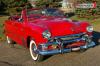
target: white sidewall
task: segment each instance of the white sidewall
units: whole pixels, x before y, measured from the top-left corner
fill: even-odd
[[[37,48],[35,41],[31,40],[30,43],[30,48],[29,48],[31,56],[33,60],[37,60],[38,59],[38,55],[37,53],[36,58],[33,54],[32,45],[34,44],[36,46],[36,50]]]
[[[7,39],[7,43],[9,43],[10,45],[11,42],[8,36],[6,37]]]

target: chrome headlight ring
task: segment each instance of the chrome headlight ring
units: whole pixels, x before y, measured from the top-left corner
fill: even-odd
[[[51,37],[51,33],[47,30],[45,30],[42,34],[44,38],[50,39],[49,38]]]
[[[86,28],[88,32],[93,32],[93,26],[89,26]]]

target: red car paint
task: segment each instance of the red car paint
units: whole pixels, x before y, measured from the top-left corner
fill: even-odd
[[[32,17],[33,18],[28,18],[27,13],[26,9],[25,11],[24,9],[21,14],[21,16],[15,16],[13,20],[12,16],[10,19],[6,20],[4,25],[5,35],[10,37],[13,40],[19,44],[23,46],[28,47],[28,43],[27,42],[28,38],[30,38],[34,39],[37,45],[44,43],[47,43],[48,41],[48,39],[44,38],[42,35],[42,34],[45,30],[49,30],[51,34],[51,38],[53,37],[60,36],[64,36],[76,34],[82,33],[86,33],[91,36],[92,36],[92,32],[87,32],[86,28],[90,25],[88,22],[77,22],[66,20],[66,18],[64,17],[48,16],[38,14],[30,15],[29,17],[33,16]],[[79,42],[74,45],[77,46],[82,45],[84,44],[80,44]],[[21,18],[24,18],[22,19],[24,20],[20,21],[17,20]],[[40,16],[40,18],[35,18],[34,16]],[[72,46],[74,46],[73,44]]]

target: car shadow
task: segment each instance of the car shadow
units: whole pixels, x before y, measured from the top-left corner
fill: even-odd
[[[44,57],[43,60],[44,61],[48,59],[54,55],[48,55]]]
[[[100,45],[100,32],[94,31],[93,34],[93,41],[97,44],[95,45]]]

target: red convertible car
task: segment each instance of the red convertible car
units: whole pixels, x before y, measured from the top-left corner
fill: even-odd
[[[18,43],[18,44],[26,47],[29,48],[30,52],[30,54],[33,60],[38,61],[44,60],[43,59],[43,57],[47,56],[45,55],[50,55],[63,53],[67,53],[73,51],[81,50],[90,48],[95,46],[95,44],[92,40],[93,35],[92,37],[93,27],[87,22],[83,21],[77,21],[66,18],[66,16],[64,16],[63,12],[57,9],[47,8],[49,9],[37,9],[33,8],[35,9],[23,9],[20,15],[16,15],[12,16],[7,20],[5,21],[4,26],[4,32],[7,38],[7,41],[9,44]]]

